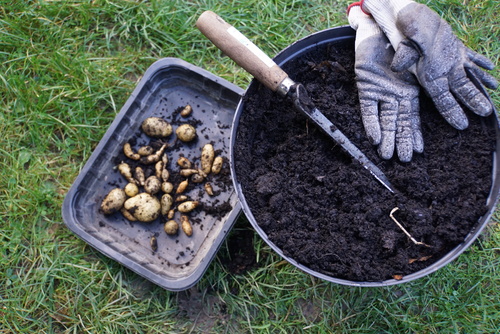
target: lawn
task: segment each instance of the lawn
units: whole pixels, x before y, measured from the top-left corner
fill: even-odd
[[[347,24],[345,10],[349,1],[265,0],[153,0],[149,1],[115,0],[75,1],[35,0],[2,2],[0,10],[0,333],[476,333],[497,332],[500,321],[500,234],[498,211],[483,235],[459,258],[435,273],[412,282],[385,288],[362,288],[337,285],[309,276],[283,260],[262,241],[245,218],[241,217],[198,284],[184,292],[169,292],[153,284],[95,250],[71,232],[62,221],[61,205],[72,183],[143,74],[152,63],[163,57],[177,57],[203,68],[243,88],[248,87],[251,77],[216,49],[193,25],[203,10],[213,10],[233,24],[271,56],[301,37],[326,28]],[[442,0],[425,2],[449,22],[457,35],[466,45],[492,59],[498,65],[491,73],[500,80],[500,24],[498,0]],[[228,268],[227,259],[232,252],[231,242],[236,234],[251,238],[257,262],[249,271],[236,273]],[[496,105],[500,107],[499,91],[490,93]]]

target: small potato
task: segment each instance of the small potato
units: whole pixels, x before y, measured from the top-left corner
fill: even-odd
[[[154,149],[150,146],[146,145],[148,146],[143,146],[138,149],[137,153],[141,156],[146,156],[150,155],[154,153]]]
[[[207,176],[200,168],[198,171],[198,173],[192,175],[191,177],[191,181],[194,183],[200,183],[204,181]]]
[[[177,188],[176,193],[176,194],[180,194],[184,192],[187,188],[189,184],[188,180],[187,179],[181,182],[180,183]]]
[[[150,117],[145,119],[141,125],[142,131],[149,136],[159,138],[167,137],[171,135],[173,131],[170,123],[163,119],[158,117]]]
[[[158,217],[160,213],[161,207],[160,201],[155,197],[147,193],[141,193],[126,200],[124,204],[124,208],[128,211],[138,220],[142,222],[150,222],[154,220]]]
[[[118,165],[118,170],[122,176],[124,176],[128,182],[133,183],[138,183],[138,181],[134,178],[132,174],[132,170],[130,166],[126,163],[123,162]]]
[[[176,130],[176,134],[179,139],[184,142],[189,142],[196,138],[196,130],[192,125],[188,124],[181,124]]]
[[[189,197],[185,195],[179,195],[181,196],[177,196],[175,200],[175,202],[183,202],[189,199]]]
[[[213,196],[214,195],[213,190],[213,189],[212,185],[208,182],[206,183],[205,183],[204,187],[206,192],[209,196]]]
[[[120,211],[124,217],[128,220],[134,222],[138,220],[129,212],[129,211],[124,208],[123,207]]]
[[[155,174],[158,179],[162,179],[162,173],[164,166],[164,165],[163,161],[159,160],[161,161],[156,162],[155,167]]]
[[[150,239],[150,243],[151,249],[152,249],[154,253],[155,252],[158,250],[158,246],[157,239],[155,236],[152,236]]]
[[[173,209],[172,209],[168,211],[167,215],[167,219],[173,219],[173,218],[175,214],[175,210]]]
[[[181,157],[177,160],[177,164],[183,169],[190,169],[192,167],[192,163],[185,157]]]
[[[140,162],[147,165],[152,164],[157,162],[161,159],[164,152],[167,146],[167,144],[164,144],[158,151],[153,154],[146,156],[141,157]]]
[[[174,187],[172,183],[170,182],[163,182],[161,186],[161,189],[164,193],[169,194],[172,192]]]
[[[140,155],[139,154],[134,152],[130,144],[128,142],[124,144],[123,148],[123,152],[125,156],[133,160],[138,160],[140,159]]]
[[[171,195],[169,194],[164,194],[161,198],[161,214],[166,216],[171,209],[173,203],[173,199]]]
[[[127,197],[126,196],[125,191],[120,188],[114,188],[109,192],[103,200],[101,204],[101,211],[106,215],[114,213],[121,210]]]
[[[178,223],[174,220],[170,220],[166,222],[164,226],[164,231],[169,235],[173,235],[177,234],[179,226]]]
[[[179,172],[180,175],[184,177],[186,177],[190,176],[199,172],[197,169],[181,169]]]
[[[197,201],[187,201],[178,205],[178,211],[182,213],[187,213],[193,211],[199,204],[199,202]]]
[[[205,144],[202,149],[201,158],[201,169],[204,173],[208,175],[211,171],[213,163],[215,156],[215,152],[213,146],[210,144]]]
[[[139,188],[136,183],[128,183],[124,188],[124,190],[127,196],[129,197],[133,197],[139,193]]]
[[[145,173],[142,167],[139,166],[135,168],[135,175],[136,181],[140,184],[138,185],[144,186],[146,178],[145,175]]]
[[[219,174],[222,168],[223,164],[223,158],[220,156],[216,156],[214,160],[211,168],[211,172],[214,174]]]
[[[192,113],[192,109],[191,105],[187,104],[189,105],[187,105],[180,111],[180,115],[183,117],[187,117]]]
[[[180,219],[181,223],[181,227],[184,232],[187,236],[191,236],[193,233],[193,229],[188,217],[189,216],[183,215],[181,215]]]
[[[159,178],[154,175],[152,175],[146,179],[144,185],[144,189],[147,193],[151,194],[155,194],[159,192],[161,188],[161,182]]]

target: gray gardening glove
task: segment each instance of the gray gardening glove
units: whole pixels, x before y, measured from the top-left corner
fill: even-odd
[[[479,116],[487,116],[492,112],[493,107],[490,101],[474,84],[467,75],[474,77],[488,88],[494,89],[498,88],[498,83],[494,77],[485,72],[481,68],[489,70],[493,69],[494,65],[490,60],[466,47],[454,34],[449,24],[436,13],[426,6],[409,0],[363,0],[362,9],[372,15],[377,23],[388,37],[396,51],[392,66],[392,70],[399,71],[408,69],[414,73],[442,116],[454,127],[458,129],[465,129],[468,125],[468,120],[457,100]]]
[[[400,160],[404,162],[411,161],[413,152],[423,152],[423,140],[420,127],[419,106],[419,86],[415,77],[407,71],[394,72],[389,68],[394,55],[394,50],[389,41],[370,16],[362,12],[361,7],[356,3],[348,7],[348,17],[351,27],[356,30],[355,49],[355,69],[356,79],[359,95],[362,120],[367,135],[372,144],[379,145],[378,150],[380,156],[385,159],[390,159],[393,155],[395,147]]]

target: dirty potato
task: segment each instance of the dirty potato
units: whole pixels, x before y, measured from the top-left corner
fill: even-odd
[[[173,131],[171,124],[165,120],[159,117],[150,117],[145,119],[141,125],[141,128],[144,133],[151,137],[161,138],[170,136]]]
[[[125,177],[128,182],[137,184],[138,182],[133,176],[131,166],[126,163],[122,162],[117,167],[120,174]]]
[[[139,192],[139,188],[136,183],[128,183],[124,188],[124,190],[126,194],[128,197],[132,197],[138,194]]]
[[[160,201],[155,197],[150,194],[146,193],[141,193],[126,200],[124,204],[124,208],[128,211],[138,220],[142,222],[150,222],[154,220],[158,217],[160,213],[161,207]]]
[[[210,144],[205,144],[202,149],[201,156],[201,169],[205,174],[209,174],[211,171],[213,163],[215,156],[215,152],[213,146]]]
[[[150,155],[154,153],[154,149],[151,146],[147,145],[139,148],[137,152],[140,156],[146,156]]]
[[[189,216],[183,215],[181,215],[180,219],[181,223],[181,227],[184,232],[187,236],[191,236],[193,233],[193,229],[188,217]]]
[[[209,196],[213,196],[214,195],[213,188],[211,184],[212,183],[206,182],[208,183],[205,183],[204,187],[206,192]]]
[[[104,214],[108,215],[114,213],[118,211],[122,208],[127,197],[124,190],[120,188],[114,188],[106,195],[101,204],[101,210]]]
[[[190,169],[192,167],[192,163],[190,162],[188,158],[184,157],[180,157],[177,161],[177,164],[183,169]]]
[[[223,164],[223,158],[220,156],[216,156],[214,160],[211,168],[211,172],[214,174],[219,174],[222,168]]]
[[[191,105],[187,104],[180,112],[180,115],[183,117],[187,117],[192,113],[192,109]]]
[[[197,201],[187,201],[178,205],[178,211],[182,213],[187,213],[192,211],[197,207],[199,206],[199,202]]]
[[[164,231],[169,235],[173,235],[177,234],[179,226],[178,223],[174,220],[170,220],[166,222],[164,226]]]
[[[161,186],[161,189],[164,193],[169,194],[172,192],[174,187],[172,183],[170,182],[163,182]]]
[[[176,190],[176,194],[180,194],[184,192],[187,188],[189,184],[188,180],[187,179],[181,182],[180,182]]]
[[[176,130],[176,134],[179,139],[184,142],[189,142],[196,138],[196,130],[192,125],[188,124],[181,124]]]
[[[171,209],[173,202],[173,197],[169,194],[163,194],[161,198],[161,214],[166,216]]]
[[[155,194],[159,192],[161,188],[161,182],[159,178],[154,175],[152,175],[146,179],[144,185],[144,189],[147,193],[151,194]]]
[[[130,144],[131,143],[125,143],[123,147],[123,151],[124,155],[130,159],[134,160],[138,160],[140,159],[140,155],[139,154],[134,152]]]

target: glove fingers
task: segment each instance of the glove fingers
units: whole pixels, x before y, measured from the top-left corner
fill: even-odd
[[[452,78],[450,79],[452,84],[450,88],[457,98],[461,102],[468,108],[475,113],[481,116],[487,116],[492,112],[493,108],[490,102],[486,96],[468,79],[464,70],[459,70],[452,74]]]
[[[479,80],[482,84],[488,88],[493,89],[497,89],[499,84],[495,77],[486,72],[485,72],[472,64],[466,64],[465,68],[467,73],[473,76]]]
[[[400,104],[399,109],[399,115],[397,120],[396,141],[396,148],[399,159],[403,162],[407,162],[411,161],[413,152],[413,126],[412,117],[414,116],[412,113],[412,106],[411,102],[407,100],[403,100]]]
[[[468,57],[470,61],[483,68],[488,70],[492,70],[493,69],[495,65],[494,64],[491,60],[484,56],[468,48],[466,48],[467,53],[467,57]]]
[[[417,97],[411,101],[411,114],[410,118],[413,137],[413,151],[420,153],[422,153],[424,148],[424,142],[422,133],[421,128],[421,124],[419,112],[420,112],[419,98]]]
[[[436,107],[440,113],[450,125],[457,129],[462,130],[468,127],[468,120],[464,112],[449,90],[448,80],[445,77],[426,83],[426,88],[427,92],[433,101]]]
[[[395,72],[400,72],[409,69],[412,65],[416,63],[420,57],[420,55],[417,50],[413,47],[409,41],[403,40],[398,46],[392,61],[390,69]]]
[[[385,102],[381,104],[381,114],[380,118],[381,134],[381,140],[378,148],[378,152],[381,158],[385,159],[389,159],[393,156],[395,144],[396,130],[396,126],[398,115],[398,110],[397,103],[393,102]]]
[[[381,139],[381,131],[379,122],[378,109],[378,105],[377,101],[365,99],[360,99],[360,105],[362,120],[366,134],[370,142],[375,145],[379,144]]]

